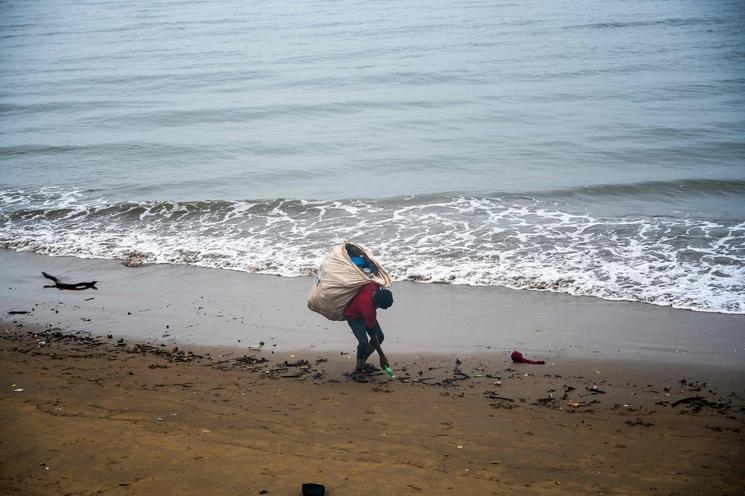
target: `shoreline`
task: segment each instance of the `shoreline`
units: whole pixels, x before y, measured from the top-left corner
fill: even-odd
[[[56,257],[0,250],[0,284],[5,285],[0,322],[16,321],[153,342],[193,346],[223,346],[247,349],[262,342],[278,350],[352,351],[357,344],[344,322],[331,322],[305,308],[312,278],[290,278],[178,265],[155,265],[129,268],[114,260]],[[603,300],[598,298],[491,287],[476,287],[398,282],[393,285],[394,306],[378,314],[386,336],[384,349],[393,354],[474,355],[517,351],[549,361],[567,357],[697,364],[745,371],[745,315],[703,313],[639,303]],[[48,281],[41,277],[41,270],[70,281],[98,279],[98,290],[66,291],[42,288]],[[7,315],[10,310],[30,312],[24,315]]]

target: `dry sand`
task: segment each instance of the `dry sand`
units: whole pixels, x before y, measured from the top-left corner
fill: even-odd
[[[255,352],[248,356],[226,350],[187,352],[115,340],[11,326],[3,331],[0,341],[1,389],[0,488],[3,494],[215,494],[300,494],[301,482],[323,482],[331,495],[382,494],[506,494],[518,490],[533,494],[742,494],[745,481],[741,460],[745,454],[745,390],[741,381],[719,370],[594,361],[576,361],[538,366],[512,364],[503,356],[469,358],[458,364],[444,357],[397,357],[398,380],[392,382],[379,372],[366,383],[353,382],[345,374],[351,361],[345,354]]]

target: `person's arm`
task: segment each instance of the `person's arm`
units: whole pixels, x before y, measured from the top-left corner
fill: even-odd
[[[373,346],[377,352],[379,356],[380,360],[380,364],[383,369],[389,366],[389,363],[381,347],[376,334],[375,330],[368,327],[366,330],[370,337],[370,341]]]

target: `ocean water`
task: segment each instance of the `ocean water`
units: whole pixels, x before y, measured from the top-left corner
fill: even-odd
[[[745,6],[739,0],[497,2],[477,1],[420,2],[76,1],[0,1],[0,247],[50,254],[124,259],[135,256],[147,262],[180,263],[293,276],[311,274],[328,248],[346,238],[368,244],[396,279],[548,290],[726,313],[745,313]]]

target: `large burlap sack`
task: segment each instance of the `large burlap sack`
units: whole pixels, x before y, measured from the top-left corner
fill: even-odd
[[[390,287],[392,282],[390,277],[380,264],[377,259],[370,254],[369,250],[360,244],[349,242],[345,242],[332,249],[322,262],[314,280],[314,284],[308,299],[308,309],[321,314],[330,320],[345,320],[344,310],[353,297],[357,294],[361,287],[370,282],[374,282],[383,287]],[[360,268],[352,262],[346,248],[348,244],[353,246],[363,253],[370,263],[374,265],[377,273],[368,275]]]

